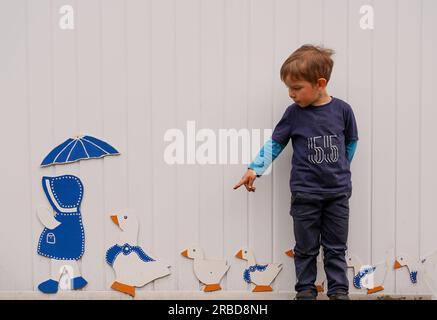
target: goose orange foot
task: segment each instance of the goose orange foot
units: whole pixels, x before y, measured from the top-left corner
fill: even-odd
[[[131,286],[115,281],[111,286],[112,289],[125,293],[133,297],[135,297],[135,287]]]
[[[205,292],[210,292],[220,290],[222,289],[220,285],[218,284],[209,284],[205,286],[204,291]]]
[[[367,294],[370,294],[378,292],[384,290],[384,287],[383,286],[380,286],[370,289],[367,290]]]
[[[253,292],[260,292],[273,291],[272,287],[271,286],[261,285],[257,285],[253,290]]]
[[[324,291],[324,287],[321,285],[317,285],[316,288],[318,293],[323,293]]]

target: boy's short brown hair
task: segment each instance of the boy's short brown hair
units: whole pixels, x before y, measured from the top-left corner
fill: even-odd
[[[307,45],[302,46],[290,55],[283,64],[280,71],[280,76],[283,83],[290,75],[293,80],[305,80],[313,84],[316,84],[318,79],[325,78],[329,82],[334,63],[331,57],[335,52],[333,50],[312,45]]]

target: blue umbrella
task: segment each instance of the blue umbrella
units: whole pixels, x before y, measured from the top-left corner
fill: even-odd
[[[64,142],[53,149],[44,159],[41,164],[42,167],[59,164],[63,164],[75,162],[80,160],[97,158],[101,158],[110,155],[118,155],[120,154],[114,147],[103,141],[90,136],[79,136],[77,137],[68,139]]]

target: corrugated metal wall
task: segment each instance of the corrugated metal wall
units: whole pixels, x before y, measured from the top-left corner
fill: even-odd
[[[49,276],[49,262],[35,253],[42,226],[36,217],[36,206],[48,203],[41,189],[41,177],[45,175],[76,174],[85,184],[85,197],[82,206],[86,235],[86,252],[80,263],[84,276],[90,282],[85,290],[108,290],[114,278],[113,270],[105,263],[104,253],[120,235],[108,216],[129,207],[138,209],[141,219],[139,242],[144,250],[171,262],[172,275],[147,286],[140,290],[200,290],[192,271],[192,263],[181,256],[179,252],[191,243],[200,243],[208,258],[227,259],[232,265],[223,283],[224,290],[251,290],[241,278],[245,263],[233,257],[240,246],[250,246],[260,262],[284,262],[284,268],[274,283],[275,290],[294,291],[294,264],[283,252],[294,245],[288,185],[291,147],[275,162],[272,174],[257,180],[257,192],[233,191],[232,187],[245,171],[245,165],[189,165],[169,166],[163,160],[165,131],[170,128],[185,130],[187,120],[195,120],[197,128],[271,129],[291,102],[279,77],[279,68],[286,57],[302,43],[322,44],[337,51],[329,93],[352,104],[359,125],[360,141],[352,167],[354,188],[351,204],[349,249],[365,263],[378,263],[387,259],[391,265],[396,254],[407,253],[415,262],[437,249],[435,230],[437,223],[433,201],[437,178],[434,160],[437,154],[434,144],[436,110],[433,86],[437,72],[437,3],[433,0],[207,0],[50,0],[1,0],[0,5],[0,102],[1,110],[0,125],[1,175],[0,290],[32,290]],[[107,140],[122,152],[121,156],[43,169],[39,167],[41,160],[56,145],[77,133],[89,134]],[[385,283],[386,293],[412,294],[433,292],[424,283],[437,278],[437,271],[430,262],[426,280],[412,286],[406,269],[388,271]],[[361,5],[372,5],[375,13],[375,30],[362,30],[359,25]],[[75,30],[61,30],[59,8],[67,3],[74,8]]]

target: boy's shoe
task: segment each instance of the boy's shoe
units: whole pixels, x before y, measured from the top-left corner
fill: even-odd
[[[329,296],[329,299],[332,300],[350,300],[350,298],[348,294],[344,292],[337,292],[339,293],[335,293]]]
[[[316,295],[312,292],[314,291],[308,290],[304,290],[299,292],[298,292],[295,297],[295,300],[316,300]]]

